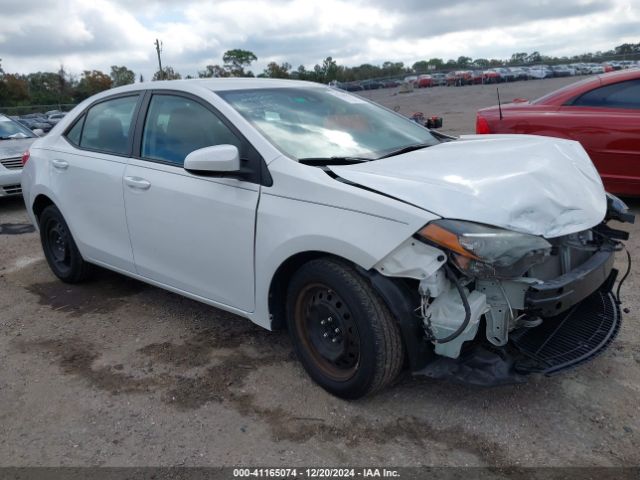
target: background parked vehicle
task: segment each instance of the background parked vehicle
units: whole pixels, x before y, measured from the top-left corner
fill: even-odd
[[[24,126],[32,130],[41,130],[46,133],[50,131],[54,127],[51,123],[42,119],[42,118],[37,117],[35,118],[20,118],[16,121]]]
[[[425,74],[421,75],[420,74],[415,82],[415,87],[418,88],[428,88],[433,86],[433,83],[431,75]]]
[[[500,75],[500,81],[503,82],[511,82],[516,80],[516,75],[510,69],[506,68],[495,68],[496,72]]]
[[[565,65],[558,65],[550,67],[552,71],[554,77],[561,77],[574,76],[575,74],[575,70]]]
[[[445,86],[446,84],[446,74],[442,73],[435,73],[431,75],[432,79],[432,84],[435,86]]]
[[[488,69],[490,70],[485,70],[483,73],[483,83],[488,84],[495,83],[499,83],[501,80],[501,76],[499,72],[495,69]]]
[[[599,172],[608,191],[624,195],[640,196],[640,70],[623,70],[588,78],[570,85],[531,102],[521,102],[502,105],[502,120],[497,106],[477,111],[476,133],[508,133],[546,135],[579,141],[588,153]]]
[[[528,80],[528,71],[524,70],[526,69],[522,67],[511,67],[508,69],[513,76],[513,80]]]
[[[24,126],[20,123],[4,115],[0,114],[0,197],[20,195],[22,193],[21,184],[22,158],[24,153],[38,137],[29,129]]]
[[[58,123],[61,119],[63,119],[66,114],[65,112],[56,112],[47,115],[47,122],[52,124],[54,125]]]
[[[529,79],[540,79],[549,78],[553,76],[553,71],[546,65],[538,65],[529,67]]]

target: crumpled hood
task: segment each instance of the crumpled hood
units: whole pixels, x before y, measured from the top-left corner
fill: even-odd
[[[328,168],[344,179],[394,197],[446,218],[472,221],[551,238],[576,232],[590,228],[602,221],[606,212],[606,195],[600,178],[589,157],[578,142],[547,137],[524,135],[468,135],[458,140],[381,160],[345,166],[332,166]]]
[[[36,139],[37,138],[24,138],[20,139],[14,139],[0,140],[0,159],[10,158],[21,157],[23,153],[27,150]]]

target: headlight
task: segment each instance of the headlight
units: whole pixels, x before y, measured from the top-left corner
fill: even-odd
[[[471,222],[452,220],[437,220],[428,224],[418,232],[419,236],[452,252],[456,265],[470,275],[482,277],[498,277],[509,278],[523,275],[526,271],[534,265],[541,262],[551,252],[551,244],[541,237],[507,230]]]

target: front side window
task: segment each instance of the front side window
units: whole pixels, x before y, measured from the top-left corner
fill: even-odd
[[[582,95],[575,100],[571,105],[578,106],[584,106],[629,109],[640,109],[640,80],[632,80],[609,85],[592,90]]]
[[[80,147],[116,154],[128,154],[130,128],[138,98],[138,94],[134,96],[117,98],[102,102],[90,108],[86,115],[80,141]]]
[[[223,91],[216,92],[264,135],[271,143],[294,159],[341,157],[360,157],[372,160],[411,145],[434,145],[440,142],[426,129],[412,121],[358,97],[338,90],[316,87],[312,88],[278,88],[247,90]]]
[[[241,151],[241,141],[214,113],[199,103],[189,98],[173,95],[157,94],[152,97],[146,119],[143,133],[141,154],[143,158],[162,161],[182,166],[187,155],[196,150],[210,146],[226,144],[234,145]]]

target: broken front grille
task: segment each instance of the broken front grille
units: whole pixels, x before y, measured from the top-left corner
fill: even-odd
[[[515,332],[510,335],[513,344],[526,358],[516,363],[516,369],[524,374],[536,372],[550,375],[586,362],[603,352],[615,338],[619,330],[621,321],[619,308],[611,292],[605,292],[598,290],[571,309],[556,317],[546,318],[540,326]]]

